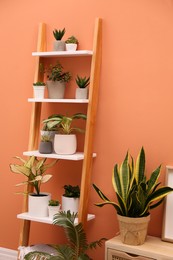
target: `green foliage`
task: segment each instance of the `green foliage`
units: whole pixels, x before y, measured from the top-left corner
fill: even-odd
[[[65,33],[65,28],[63,30],[59,30],[55,29],[53,32],[53,34],[56,40],[61,40],[63,37]]]
[[[85,77],[81,77],[77,75],[76,80],[75,78],[76,84],[77,84],[79,88],[85,88],[89,85],[90,81],[89,83],[90,77],[87,78],[85,75]]]
[[[13,173],[22,174],[27,178],[27,181],[25,181],[16,185],[17,186],[29,184],[34,187],[36,193],[39,197],[40,191],[40,187],[42,183],[45,183],[53,176],[49,174],[45,175],[44,174],[48,168],[50,168],[56,164],[57,160],[52,161],[51,163],[47,164],[46,163],[47,158],[44,158],[39,160],[34,156],[29,157],[29,159],[25,160],[20,157],[16,156],[15,158],[21,161],[21,164],[10,164],[10,169]]]
[[[42,121],[44,125],[43,128],[43,130],[55,130],[62,134],[71,134],[71,133],[76,131],[80,132],[84,132],[85,131],[81,129],[76,127],[72,127],[72,124],[75,119],[82,119],[86,120],[86,115],[81,113],[77,113],[71,116],[67,116],[59,114],[55,114],[48,117],[49,118]]]
[[[82,223],[77,224],[77,225],[74,223],[77,216],[77,212],[76,214],[72,213],[71,215],[70,211],[66,211],[68,212],[58,212],[58,213],[54,215],[53,224],[59,226],[63,228],[65,232],[67,240],[67,244],[63,245],[57,245],[53,246],[57,251],[56,256],[52,256],[46,253],[40,252],[31,252],[24,257],[25,260],[35,260],[33,259],[42,260],[92,260],[86,252],[89,249],[95,249],[99,246],[101,247],[106,239],[105,238],[101,238],[100,240],[92,242],[93,243],[88,243],[87,240],[85,231],[84,231]]]
[[[47,205],[52,206],[59,206],[60,202],[57,200],[52,200],[54,199],[50,200],[49,199],[49,204]]]
[[[41,141],[44,142],[50,142],[51,140],[51,136],[48,134],[45,134],[41,135]]]
[[[55,81],[65,82],[69,82],[71,80],[71,76],[70,72],[64,72],[63,70],[63,66],[57,61],[58,62],[54,65],[50,64],[49,67],[44,70],[47,74],[47,76],[48,80]]]
[[[45,83],[43,82],[38,82],[40,81],[33,83],[33,86],[45,86]]]
[[[143,147],[142,147],[135,163],[132,157],[127,153],[123,162],[120,166],[117,164],[115,165],[112,177],[112,183],[117,197],[118,203],[110,201],[98,187],[94,183],[93,186],[95,190],[103,202],[94,205],[101,207],[105,205],[112,205],[116,210],[119,215],[130,217],[141,217],[149,215],[150,210],[160,205],[168,194],[173,191],[173,189],[165,186],[159,187],[160,183],[158,181],[161,169],[161,166],[152,172],[149,179],[147,181],[147,177],[145,174],[145,153]]]
[[[75,36],[71,36],[64,42],[68,44],[69,43],[79,44],[78,43],[78,41],[76,37]]]
[[[80,189],[78,185],[76,186],[69,185],[65,185],[63,186],[65,193],[64,192],[63,196],[68,197],[79,198],[80,196]]]

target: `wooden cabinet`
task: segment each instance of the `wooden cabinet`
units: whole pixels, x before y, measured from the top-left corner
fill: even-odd
[[[157,237],[148,236],[146,242],[142,245],[138,246],[134,246],[128,245],[122,243],[119,236],[118,236],[106,241],[105,248],[106,246],[105,253],[105,260],[135,260],[152,260],[150,259],[159,260],[172,260],[173,258],[173,244],[171,243],[161,241],[161,239]]]
[[[57,57],[61,57],[70,58],[91,56],[90,82],[89,93],[89,98],[84,100],[70,99],[39,99],[29,98],[28,101],[32,103],[32,111],[30,125],[30,130],[28,151],[24,152],[25,157],[33,155],[40,157],[55,158],[65,160],[82,160],[81,184],[80,186],[81,190],[79,212],[77,221],[83,222],[84,227],[87,220],[93,219],[95,215],[88,214],[88,207],[89,187],[91,183],[92,160],[96,155],[93,150],[94,126],[96,115],[98,96],[99,81],[101,61],[101,30],[102,22],[100,18],[96,18],[94,31],[93,46],[93,50],[80,50],[73,52],[61,51],[63,52],[57,52],[53,51],[47,52],[46,47],[46,26],[44,23],[40,23],[37,46],[37,52],[32,53],[36,60],[36,65],[34,78],[34,82],[41,81],[43,80],[39,70],[39,65],[42,60]],[[38,151],[38,145],[40,130],[40,125],[42,106],[45,102],[52,103],[63,103],[68,105],[69,103],[87,104],[87,116],[85,136],[84,147],[84,151],[73,155],[66,155],[64,156],[55,154],[55,153],[47,155],[41,154]],[[24,199],[23,213],[19,214],[17,217],[21,219],[21,227],[19,243],[20,246],[26,246],[28,245],[30,229],[30,221],[36,221],[51,224],[50,218],[38,218],[30,217],[27,213],[27,198]],[[29,192],[30,188],[28,185],[27,189]]]

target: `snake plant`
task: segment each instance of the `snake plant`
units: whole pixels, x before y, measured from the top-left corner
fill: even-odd
[[[165,196],[167,196],[173,189],[169,187],[165,186],[159,187],[160,183],[158,180],[160,174],[161,168],[161,164],[157,169],[153,171],[148,180],[145,174],[145,152],[143,146],[138,155],[137,159],[135,164],[133,157],[130,156],[128,151],[123,162],[121,165],[115,164],[112,176],[112,182],[115,193],[117,198],[117,202],[114,202],[108,199],[100,189],[94,184],[93,185],[95,190],[103,202],[94,204],[97,206],[101,207],[105,205],[112,205],[116,210],[119,215],[130,217],[141,217],[146,216],[150,214],[150,210],[160,205],[163,201]]]
[[[53,246],[56,250],[56,252],[54,256],[44,252],[37,252],[39,251],[29,253],[23,258],[26,260],[80,260],[91,260],[91,259],[86,252],[89,249],[96,249],[97,246],[102,246],[103,242],[107,239],[101,238],[100,240],[89,243],[87,241],[86,234],[83,228],[82,222],[76,225],[75,222],[75,218],[77,217],[77,213],[70,213],[70,211],[66,211],[68,212],[60,212],[54,215],[53,222],[53,224],[63,227],[64,230],[68,241],[67,244],[63,245],[57,245]]]

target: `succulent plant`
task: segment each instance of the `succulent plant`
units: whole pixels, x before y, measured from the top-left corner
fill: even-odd
[[[61,40],[63,37],[65,33],[65,28],[63,30],[59,30],[55,29],[53,32],[53,34],[56,40]]]
[[[79,198],[80,196],[80,189],[78,185],[76,186],[68,185],[64,185],[64,187],[63,187],[65,191],[65,194],[64,192],[63,196],[68,197]]]
[[[75,36],[71,36],[64,42],[68,44],[69,43],[78,44],[78,41],[76,37]]]
[[[43,82],[36,81],[38,82],[33,83],[33,86],[45,86],[45,83]]]
[[[77,84],[79,88],[85,88],[89,85],[90,81],[89,83],[90,77],[87,78],[85,75],[85,77],[81,77],[77,75],[76,79],[74,80],[76,80],[76,84]]]
[[[60,202],[58,200],[54,200],[53,199],[49,200],[49,201],[48,205],[51,206],[59,206]]]

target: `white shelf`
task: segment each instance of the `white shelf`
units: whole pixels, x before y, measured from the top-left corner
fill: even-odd
[[[27,212],[23,213],[19,214],[18,213],[17,218],[27,220],[38,222],[49,224],[52,224],[52,219],[48,217],[37,217],[31,216],[27,213],[29,212]],[[92,214],[88,214],[87,217],[87,219],[88,221],[94,219],[95,217],[96,216]],[[75,224],[78,224],[78,218],[75,219]]]
[[[23,152],[23,155],[29,156],[33,156],[47,158],[59,159],[68,160],[75,160],[73,161],[83,160],[84,158],[84,153],[82,152],[78,152],[74,154],[70,155],[62,155],[54,153],[48,154],[42,154],[37,151],[39,150],[34,150],[36,151],[27,151]],[[93,157],[96,157],[96,153],[93,153]]]
[[[91,56],[93,55],[93,51],[89,50],[78,50],[76,51],[57,51],[41,52],[34,52],[33,51],[32,56],[49,57],[66,57],[81,56]]]
[[[28,101],[29,102],[38,102],[53,103],[81,103],[85,104],[83,103],[87,103],[90,101],[87,99],[52,99],[48,98],[40,99],[33,98],[29,98]]]

